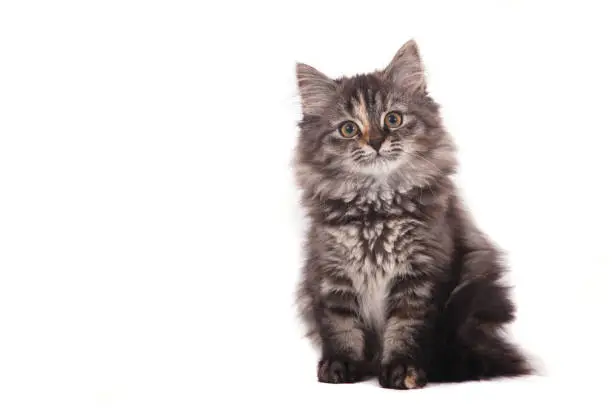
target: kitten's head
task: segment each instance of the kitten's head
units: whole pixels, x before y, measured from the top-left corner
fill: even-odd
[[[332,79],[310,66],[298,62],[296,70],[303,117],[300,123],[300,137],[297,150],[297,163],[301,184],[326,183],[331,187],[339,182],[374,184],[391,180],[396,184],[422,185],[443,173],[452,171],[455,163],[453,145],[443,128],[437,105],[428,94],[422,61],[416,43],[412,40],[402,46],[385,69],[366,74]]]

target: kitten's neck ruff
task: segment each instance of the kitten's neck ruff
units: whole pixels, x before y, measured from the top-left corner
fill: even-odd
[[[417,183],[401,175],[384,179],[378,179],[370,177],[351,177],[330,179],[310,173],[308,178],[311,183],[306,184],[302,194],[304,204],[310,216],[319,222],[330,224],[342,224],[356,222],[369,222],[404,217],[418,217],[427,216],[438,207],[443,206],[452,190],[451,174],[444,173],[421,180]]]
[[[447,199],[454,189],[452,179],[457,167],[454,146],[449,138],[443,138],[432,152],[410,155],[412,159],[404,161],[402,165],[385,174],[381,173],[371,174],[330,168],[304,160],[298,154],[294,169],[298,184],[302,191],[302,200],[310,217],[320,222],[340,224],[348,222],[361,222],[376,219],[386,219],[410,216],[432,216],[440,206],[445,207]]]

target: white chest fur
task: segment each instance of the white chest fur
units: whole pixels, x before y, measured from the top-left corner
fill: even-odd
[[[350,275],[354,286],[359,295],[361,315],[365,323],[375,330],[382,331],[384,326],[386,309],[386,300],[389,287],[389,281],[393,278],[394,274],[383,273],[377,265],[373,264],[366,260],[362,268],[362,273],[357,273]]]
[[[335,226],[326,228],[325,233],[331,245],[328,255],[337,260],[346,276],[351,280],[359,298],[361,315],[365,323],[374,329],[380,331],[384,327],[386,308],[386,300],[391,280],[400,274],[408,272],[411,236],[410,231],[412,226],[409,220],[391,220],[370,223],[366,225],[357,225]]]

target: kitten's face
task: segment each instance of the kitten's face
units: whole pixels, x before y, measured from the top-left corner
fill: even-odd
[[[314,145],[318,147],[315,160],[329,167],[352,173],[360,173],[383,176],[407,164],[414,155],[419,155],[425,134],[427,115],[404,91],[379,74],[370,74],[351,78],[344,78],[336,81],[336,91],[319,116],[316,132],[308,135]]]
[[[331,79],[310,66],[298,64],[297,75],[302,105],[303,116],[299,149],[301,160],[315,170],[337,177],[347,177],[358,175],[376,178],[384,178],[398,172],[405,174],[419,172],[419,166],[431,161],[431,157],[445,135],[441,128],[437,105],[426,95],[422,65],[415,42],[410,41],[400,49],[391,63],[385,70],[347,78]]]

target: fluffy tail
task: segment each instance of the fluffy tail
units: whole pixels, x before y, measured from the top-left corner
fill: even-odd
[[[465,281],[452,292],[443,310],[438,358],[435,364],[432,381],[447,382],[456,382],[489,379],[500,377],[513,377],[534,373],[526,358],[518,347],[510,343],[504,336],[503,325],[514,320],[514,308],[509,296],[508,289],[495,282],[484,280]]]

